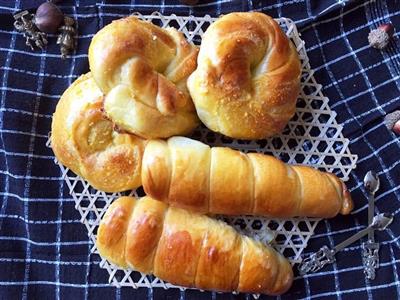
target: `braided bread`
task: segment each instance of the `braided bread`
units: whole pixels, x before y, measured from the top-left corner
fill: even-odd
[[[188,87],[200,119],[209,129],[234,138],[247,139],[258,139],[268,137],[281,132],[289,120],[294,115],[296,101],[300,87],[301,66],[296,49],[273,19],[263,13],[251,12],[244,13],[233,13],[223,16],[209,27],[203,36],[198,59],[198,67],[188,79]]]
[[[171,283],[183,286],[209,290],[224,291],[235,291],[275,295],[284,293],[291,285],[293,278],[293,273],[290,265],[286,259],[271,248],[244,236],[240,235],[231,227],[221,221],[215,220],[203,215],[194,214],[181,209],[170,207],[161,202],[146,197],[139,200],[129,197],[122,197],[112,203],[108,209],[99,226],[97,238],[97,247],[101,256],[121,267],[125,268],[130,267],[143,273],[152,274]]]
[[[114,132],[112,122],[105,117],[102,108],[103,96],[89,73],[80,77],[65,91],[57,105],[52,122],[51,146],[58,160],[77,174],[83,177],[95,188],[109,192],[114,192],[132,189],[141,185],[140,174],[142,157],[144,146],[144,140],[131,135]]]
[[[297,216],[322,217],[326,218],[335,216],[339,213],[348,214],[354,205],[343,182],[334,175],[303,166],[289,166],[271,156],[254,153],[247,154],[227,148],[219,147],[212,148],[200,142],[182,137],[172,137],[168,141],[156,140],[150,141],[145,148],[142,164],[142,184],[147,195],[171,205],[202,213],[212,213],[230,215],[240,215],[244,214],[286,218]]]
[[[120,128],[137,135],[147,138],[163,138],[175,135],[183,135],[191,132],[198,124],[198,119],[193,104],[186,87],[187,78],[196,67],[197,47],[187,42],[182,34],[172,28],[163,29],[146,21],[142,21],[133,16],[114,21],[102,29],[93,37],[89,50],[89,63],[91,71],[96,82],[105,95],[104,108],[106,113]]]

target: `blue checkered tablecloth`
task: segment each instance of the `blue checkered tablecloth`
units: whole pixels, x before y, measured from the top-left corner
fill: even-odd
[[[400,196],[400,140],[381,123],[385,114],[400,108],[400,0],[365,1],[337,0],[202,1],[196,7],[188,7],[176,1],[93,1],[60,1],[63,12],[77,18],[79,25],[79,46],[77,52],[71,59],[61,60],[54,36],[50,36],[50,44],[44,52],[29,52],[22,35],[14,30],[12,14],[20,9],[35,8],[43,1],[0,0],[0,299],[121,299],[228,299],[234,296],[195,291],[131,289],[109,286],[107,272],[99,267],[99,257],[90,255],[91,246],[84,226],[80,224],[80,217],[61,177],[60,170],[53,162],[53,153],[45,145],[50,128],[51,118],[60,95],[79,75],[88,71],[87,51],[92,35],[112,20],[137,11],[144,13],[159,11],[164,14],[194,15],[201,16],[208,14],[215,16],[226,12],[254,10],[262,11],[274,17],[287,17],[295,20],[304,40],[316,79],[324,86],[323,92],[330,98],[330,106],[338,113],[337,120],[344,125],[344,135],[351,140],[351,151],[359,156],[357,169],[352,172],[348,183],[355,201],[355,209],[352,215],[321,221],[305,253],[315,252],[323,245],[334,245],[363,228],[367,222],[367,203],[362,181],[365,173],[371,169],[378,171],[381,181],[376,204],[376,212],[393,212],[395,219],[389,230],[377,233],[377,238],[381,243],[381,266],[374,281],[367,281],[363,273],[360,243],[356,243],[337,255],[337,262],[316,273],[301,277],[297,276],[291,289],[281,299],[400,299],[400,293]],[[392,22],[398,30],[388,48],[383,52],[370,48],[367,41],[368,32],[380,24]],[[238,298],[251,299],[249,295],[239,295]]]

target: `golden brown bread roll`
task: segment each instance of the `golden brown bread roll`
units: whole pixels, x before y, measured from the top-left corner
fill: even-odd
[[[347,214],[353,209],[353,203],[344,183],[333,174],[319,171],[310,167],[287,165],[272,156],[255,153],[246,154],[232,149],[221,147],[212,147],[197,141],[182,137],[172,137],[168,141],[156,140],[149,141],[146,147],[142,162],[142,183],[146,194],[158,200],[166,202],[173,206],[184,208],[195,212],[231,215],[255,215],[284,218],[297,216],[320,217],[328,218],[339,214]]]
[[[104,103],[104,107],[107,114],[120,128],[137,135],[147,138],[162,138],[174,135],[184,135],[192,131],[198,124],[198,119],[193,104],[186,87],[187,78],[196,67],[197,47],[187,42],[182,34],[172,28],[163,29],[150,23],[132,16],[114,21],[102,29],[93,37],[89,50],[89,62],[91,71],[97,84],[106,96]]]
[[[187,287],[195,287],[200,289],[220,291],[235,291],[276,295],[284,293],[292,284],[293,274],[290,264],[283,256],[272,249],[250,238],[240,235],[231,227],[221,221],[214,220],[206,216],[193,213],[177,208],[169,207],[165,204],[147,197],[137,200],[131,197],[122,197],[112,203],[108,209],[99,226],[97,238],[97,247],[101,256],[115,264],[124,268],[130,267],[143,273],[152,274],[171,283]]]
[[[80,77],[65,91],[57,105],[52,122],[51,146],[58,160],[77,174],[83,177],[93,186],[98,189],[109,192],[114,192],[132,189],[141,185],[140,175],[142,158],[144,147],[144,140],[134,136],[113,131],[113,123],[106,118],[102,110],[103,95],[89,73]]]
[[[234,138],[247,139],[259,139],[271,136],[281,132],[295,111],[296,100],[300,89],[300,81],[301,67],[298,55],[295,47],[289,40],[275,21],[265,14],[256,12],[231,13],[220,18],[208,28],[203,36],[197,63],[197,68],[188,79],[188,88],[195,104],[198,115],[201,120],[209,129]]]

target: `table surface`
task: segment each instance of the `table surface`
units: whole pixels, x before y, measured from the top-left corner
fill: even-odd
[[[337,255],[337,262],[316,273],[301,277],[297,275],[291,289],[281,299],[355,299],[400,299],[399,271],[400,267],[400,202],[400,139],[383,125],[383,116],[400,108],[400,4],[400,0],[374,1],[311,0],[251,1],[202,1],[195,7],[184,6],[177,1],[78,1],[61,1],[60,6],[64,13],[77,18],[79,26],[78,49],[72,58],[61,60],[54,36],[49,37],[50,44],[44,52],[28,50],[22,35],[14,30],[12,14],[21,9],[34,8],[44,1],[0,1],[0,229],[0,299],[41,298],[92,299],[138,299],[167,298],[206,299],[233,298],[233,295],[191,291],[120,288],[108,285],[108,273],[99,267],[99,256],[90,254],[91,244],[57,166],[53,162],[53,152],[45,146],[51,123],[51,116],[61,94],[79,75],[88,71],[87,51],[90,40],[94,33],[111,21],[137,11],[144,13],[159,11],[164,14],[192,15],[201,16],[208,14],[215,16],[233,11],[258,10],[275,17],[288,17],[295,21],[306,43],[306,47],[317,81],[323,85],[323,91],[330,99],[330,105],[338,114],[336,120],[344,126],[343,134],[350,140],[350,150],[359,156],[357,168],[352,172],[348,184],[355,202],[355,208],[351,216],[341,216],[320,222],[305,253],[315,252],[323,245],[333,246],[363,228],[367,222],[367,200],[362,181],[367,170],[375,170],[379,175],[382,187],[377,194],[375,212],[390,212],[395,214],[394,222],[388,230],[375,234],[380,244],[380,266],[375,281],[367,281],[363,273],[360,242],[355,243]],[[368,32],[380,24],[392,22],[398,31],[386,50],[380,51],[370,48],[367,41]],[[251,299],[250,295],[238,295],[237,298]]]

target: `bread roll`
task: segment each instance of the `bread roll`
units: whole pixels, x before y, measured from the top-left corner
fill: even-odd
[[[210,129],[230,137],[242,139],[259,139],[271,136],[281,132],[295,112],[295,107],[300,88],[301,64],[295,47],[289,40],[275,21],[266,14],[255,12],[231,13],[220,18],[207,29],[203,36],[197,63],[197,68],[188,79],[188,87],[196,108],[199,118]]]
[[[52,122],[51,146],[58,160],[64,165],[85,179],[95,188],[109,192],[114,192],[132,189],[141,185],[141,163],[145,141],[140,138],[127,134],[119,133],[114,131],[112,122],[106,118],[102,110],[103,95],[89,73],[80,77],[65,91],[57,105]]]
[[[104,108],[107,115],[112,120],[121,128],[131,133],[147,138],[162,138],[190,133],[199,123],[193,104],[186,87],[187,78],[196,67],[197,47],[187,42],[182,34],[172,28],[163,29],[149,22],[142,21],[133,16],[114,21],[102,29],[93,37],[89,50],[89,63],[91,71],[96,82],[105,95]]]
[[[169,207],[163,203],[146,197],[139,200],[129,197],[122,197],[112,203],[108,209],[99,226],[97,238],[97,247],[101,256],[121,267],[125,268],[129,267],[146,274],[153,274],[161,279],[177,285],[215,291],[233,291],[276,295],[284,293],[292,284],[293,274],[290,264],[285,258],[270,247],[237,233],[234,229],[221,221],[214,220],[206,216],[193,213],[177,208]]]
[[[353,203],[344,183],[333,174],[319,171],[310,167],[302,166],[292,166],[285,164],[272,156],[255,153],[246,154],[229,148],[219,147],[211,148],[207,145],[197,141],[181,137],[173,137],[167,141],[153,140],[148,143],[145,149],[142,164],[142,184],[147,195],[171,205],[202,213],[233,215],[254,215],[285,218],[297,216],[320,217],[326,218],[333,217],[339,213],[347,214],[353,209]]]

